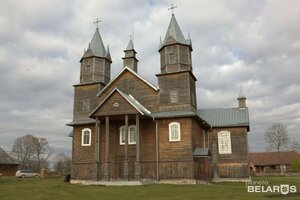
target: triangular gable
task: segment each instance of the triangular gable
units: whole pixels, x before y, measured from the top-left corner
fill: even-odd
[[[98,97],[109,88],[109,86],[113,84],[125,71],[128,71],[141,80],[153,89],[153,90],[158,91],[158,88],[146,80],[134,71],[131,69],[127,67],[124,67],[119,73],[118,75],[114,77],[114,79],[109,82],[97,95]]]
[[[109,115],[130,114],[140,113],[142,115],[146,115],[150,116],[150,111],[149,111],[131,96],[126,94],[119,90],[119,89],[115,88],[115,89],[110,92],[110,93],[98,106],[91,114],[90,117],[100,116]],[[99,115],[99,112],[101,112],[101,115]]]

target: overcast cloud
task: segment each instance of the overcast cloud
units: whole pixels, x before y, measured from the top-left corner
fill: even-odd
[[[109,44],[112,58],[112,78],[122,69],[123,50],[126,48],[133,24],[135,47],[138,53],[139,65],[139,73],[152,83],[157,84],[156,75],[159,71],[159,57],[158,48],[160,35],[164,38],[172,13],[167,9],[173,1],[139,0],[124,1],[120,0],[92,0],[88,1],[72,0],[26,0],[22,1],[12,0],[1,1],[0,15],[0,146],[10,152],[14,139],[28,133],[41,137],[46,137],[57,152],[71,152],[71,138],[66,137],[72,129],[64,125],[72,120],[73,98],[73,84],[79,83],[79,61],[93,36],[95,29],[93,22],[97,17],[101,19],[100,32],[105,45]],[[193,61],[194,73],[197,78],[198,108],[229,107],[237,106],[237,97],[241,85],[247,98],[247,104],[250,110],[251,130],[249,134],[249,143],[250,151],[265,151],[264,132],[274,121],[286,124],[291,137],[300,143],[300,65],[300,0],[251,0],[245,1],[176,0],[175,15],[182,30],[186,37],[190,33],[193,45]]]

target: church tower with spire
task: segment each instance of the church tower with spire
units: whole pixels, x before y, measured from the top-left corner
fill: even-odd
[[[104,85],[106,85],[110,80],[110,66],[112,62],[108,46],[105,50],[105,48],[101,37],[99,31],[99,29],[97,28],[87,50],[85,51],[83,56],[80,61],[81,65],[80,76],[80,83],[82,84],[86,83],[99,82]]]
[[[192,48],[191,40],[184,37],[173,12],[172,14],[171,20],[164,39],[160,44],[159,48],[160,58],[160,65],[161,73],[157,75],[160,92],[160,111],[176,111],[185,110],[196,111],[197,107],[196,102],[196,89],[195,85],[196,79],[193,73],[192,68],[192,60],[191,56]]]
[[[125,57],[121,59],[123,59],[123,67],[128,67],[132,69],[133,71],[137,72],[137,68],[138,60],[136,57],[137,52],[135,51],[133,41],[131,37],[130,40],[128,44],[126,49],[124,50],[125,54]]]
[[[80,61],[81,64],[80,69],[80,83],[74,86],[75,87],[74,104],[74,111],[73,122],[76,123],[87,123],[92,120],[89,119],[89,114],[92,110],[96,108],[98,102],[97,99],[97,95],[110,81],[111,62],[112,63],[108,45],[106,50],[105,48],[98,27],[97,27],[92,39],[88,46],[88,49],[84,52],[83,56]]]

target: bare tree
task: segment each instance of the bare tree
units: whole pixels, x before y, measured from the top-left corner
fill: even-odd
[[[32,145],[34,138],[35,137],[27,133],[27,135],[20,137],[19,137],[16,139],[15,140],[12,148],[12,152],[17,158],[21,163],[21,167],[24,168],[28,168],[31,160],[35,152],[34,146]]]
[[[49,166],[48,165],[48,160],[51,155],[52,155],[53,151],[54,150],[50,147],[46,138],[39,138],[29,134],[26,135],[15,139],[14,144],[12,149],[12,153],[16,156],[18,160],[20,160],[22,169],[23,168],[29,168],[33,169],[39,172],[41,168]]]
[[[265,140],[269,146],[268,145],[268,150],[271,151],[271,150],[275,150],[278,152],[279,152],[287,148],[289,144],[289,140],[287,128],[286,126],[280,123],[273,123],[271,127],[268,128],[265,132]]]
[[[48,141],[46,138],[37,138],[35,137],[33,141],[33,145],[35,149],[36,161],[36,167],[35,165],[36,171],[40,171],[42,167],[43,168],[46,168],[48,164],[48,162],[47,162],[49,158],[52,154],[53,153],[53,149],[49,146]]]
[[[63,153],[59,153],[61,154],[57,154],[54,158],[54,170],[59,173],[63,174],[70,173],[71,162],[71,158],[65,154]]]
[[[300,152],[300,145],[297,141],[293,140],[290,142],[290,147],[289,147],[291,151]]]

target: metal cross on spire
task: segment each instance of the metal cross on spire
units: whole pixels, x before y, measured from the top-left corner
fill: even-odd
[[[97,28],[98,28],[98,24],[102,21],[97,18],[95,22],[92,23],[97,24]]]
[[[175,4],[171,4],[171,7],[167,9],[169,10],[172,10],[172,16],[174,13],[174,9],[178,7],[173,5]]]

